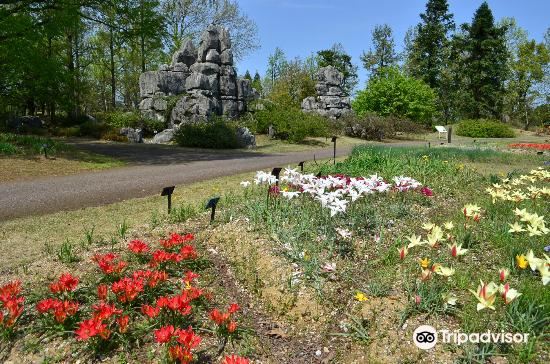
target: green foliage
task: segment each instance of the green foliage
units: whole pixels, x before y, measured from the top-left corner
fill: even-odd
[[[477,10],[471,24],[462,26],[465,34],[459,36],[456,43],[462,60],[460,73],[464,78],[462,84],[466,93],[466,98],[462,105],[462,113],[473,118],[498,118],[503,110],[504,83],[507,72],[507,60],[508,54],[505,42],[505,29],[495,25],[493,14],[485,1]]]
[[[239,148],[240,146],[236,136],[236,131],[237,127],[234,123],[228,122],[221,119],[216,119],[209,122],[190,123],[181,125],[177,132],[175,134],[175,139],[178,145],[185,147],[210,148],[213,149],[230,149]]]
[[[426,12],[420,15],[422,22],[417,25],[417,32],[408,61],[411,69],[414,76],[421,79],[433,88],[439,87],[441,79],[441,74],[448,55],[445,50],[448,45],[448,34],[454,29],[453,14],[449,13],[449,8],[447,0],[428,0],[426,6]]]
[[[430,125],[433,117],[436,111],[436,96],[434,91],[422,81],[405,75],[396,68],[387,68],[381,71],[379,75],[370,79],[365,90],[359,92],[352,104],[353,109],[359,116],[363,116],[370,112],[374,112],[382,116],[394,116],[408,119],[425,124]]]
[[[456,135],[476,138],[511,138],[515,137],[514,131],[507,125],[495,120],[476,119],[474,120],[464,120],[459,123],[456,129]]]
[[[299,108],[303,99],[307,97],[316,95],[315,87],[315,83],[304,64],[301,60],[297,59],[286,63],[279,76],[273,83],[268,97],[273,102],[283,107]]]
[[[303,113],[300,109],[292,107],[284,107],[273,104],[266,104],[264,109],[256,112],[255,115],[254,125],[251,125],[254,130],[259,133],[267,134],[270,124],[275,130],[275,138],[295,143],[303,141],[307,137],[324,137],[330,135],[330,125],[327,119],[318,115],[309,113]]]
[[[378,75],[383,68],[394,66],[397,64],[398,58],[395,48],[395,43],[394,41],[391,27],[387,24],[376,25],[372,32],[372,36],[374,49],[371,49],[367,52],[363,52],[361,58],[364,68],[374,76]]]
[[[425,132],[426,128],[412,121],[391,116],[384,117],[368,113],[362,116],[348,116],[339,120],[344,132],[347,136],[370,140],[376,140],[380,141],[383,139],[396,137],[398,132],[412,134]]]
[[[49,138],[31,135],[22,135],[6,133],[0,133],[0,155],[25,154],[35,155],[42,154],[43,152],[44,145],[48,145],[47,150],[49,156],[58,152],[70,150],[69,146],[61,142],[56,141]]]
[[[98,119],[101,120],[112,129],[117,132],[121,128],[126,127],[143,129],[144,135],[149,136],[165,129],[166,123],[155,119],[146,119],[141,117],[138,112],[129,112],[115,111],[113,112],[98,114]],[[173,108],[176,98],[169,98],[167,101],[169,107]]]

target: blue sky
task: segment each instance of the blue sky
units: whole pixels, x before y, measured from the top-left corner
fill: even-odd
[[[288,58],[300,57],[304,58],[313,52],[327,48],[339,41],[353,58],[354,63],[360,66],[359,58],[363,50],[368,50],[371,46],[370,32],[376,24],[388,23],[392,28],[397,47],[401,49],[404,36],[408,28],[420,22],[419,14],[425,11],[425,0],[237,0],[244,12],[258,24],[259,36],[262,47],[238,63],[239,73],[243,73],[248,69],[252,74],[257,70],[264,76],[268,57],[278,45],[283,50]],[[531,38],[542,40],[544,32],[550,25],[550,0],[488,0],[496,20],[506,17],[515,17],[518,25],[527,30]],[[471,22],[472,16],[483,0],[449,0],[450,10],[454,15],[456,24]],[[360,68],[360,88],[366,80],[366,73]]]

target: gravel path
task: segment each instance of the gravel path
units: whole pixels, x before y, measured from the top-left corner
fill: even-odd
[[[78,141],[73,144],[78,148],[123,159],[130,162],[132,166],[102,171],[85,173],[67,176],[42,178],[34,180],[0,184],[0,221],[24,216],[45,214],[54,212],[108,204],[127,199],[147,196],[158,193],[165,186],[186,184],[239,173],[285,166],[303,161],[317,160],[332,157],[333,149],[322,149],[314,151],[279,154],[262,154],[253,152],[231,151],[213,151],[166,147],[167,146],[118,144]],[[340,148],[337,152],[338,157],[350,154],[351,148]]]

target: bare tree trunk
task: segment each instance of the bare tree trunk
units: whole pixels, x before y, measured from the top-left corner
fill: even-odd
[[[109,32],[110,32],[110,43],[109,47],[110,51],[110,62],[111,84],[111,105],[112,109],[116,109],[116,77],[115,72],[114,49],[114,36],[112,28],[111,28]]]

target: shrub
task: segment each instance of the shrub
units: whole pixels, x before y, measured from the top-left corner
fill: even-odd
[[[185,147],[192,147],[218,149],[232,149],[240,147],[236,136],[236,131],[237,127],[234,123],[228,122],[221,119],[216,119],[210,122],[202,122],[185,124],[181,125],[175,134],[175,139],[178,145]]]
[[[114,130],[118,131],[120,129],[126,127],[137,128],[142,129],[145,136],[151,136],[165,129],[166,122],[154,119],[142,118],[140,114],[135,112],[124,112],[117,111],[98,115],[98,118]]]
[[[421,133],[427,131],[424,127],[416,123],[409,120],[396,118],[391,116],[387,117],[378,116],[370,113],[361,117],[355,116],[348,116],[339,120],[345,134],[345,135],[368,140],[376,140],[380,141],[385,138],[391,138],[396,137],[399,132],[408,133]]]
[[[263,110],[260,110],[255,113],[254,121],[255,125],[251,127],[255,132],[262,133],[267,133],[271,124],[275,130],[275,138],[295,143],[303,141],[307,137],[325,137],[331,135],[331,124],[329,120],[321,116],[310,113],[304,113],[299,109],[291,107],[283,107],[273,104],[266,104]]]
[[[515,137],[514,131],[507,125],[495,120],[477,119],[472,120],[464,120],[459,123],[456,129],[456,135],[475,138],[511,138]]]
[[[432,117],[436,111],[436,94],[429,86],[422,81],[405,75],[396,68],[388,68],[376,76],[370,79],[365,90],[358,92],[356,99],[353,101],[352,106],[355,112],[360,116],[364,116],[370,112],[374,112],[379,115],[384,116],[388,116],[393,115],[401,118],[405,118],[425,124],[430,125]]]

